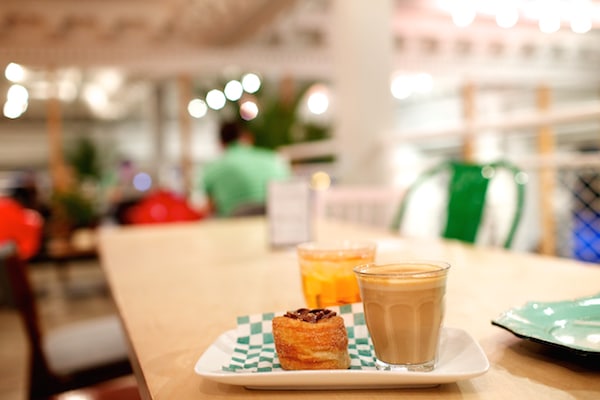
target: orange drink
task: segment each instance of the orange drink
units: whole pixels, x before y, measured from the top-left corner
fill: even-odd
[[[303,290],[308,308],[324,308],[330,306],[360,302],[360,292],[353,268],[362,264],[375,262],[376,244],[372,242],[358,241],[348,241],[324,242],[309,242],[298,245],[297,250],[302,281]]]

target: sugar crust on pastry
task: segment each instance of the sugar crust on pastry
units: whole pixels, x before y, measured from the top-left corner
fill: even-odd
[[[286,370],[344,369],[350,368],[350,358],[348,352],[348,338],[343,319],[331,310],[321,309],[312,310],[304,309],[299,309],[287,313],[283,316],[275,317],[272,322],[272,328],[274,341],[281,367]]]

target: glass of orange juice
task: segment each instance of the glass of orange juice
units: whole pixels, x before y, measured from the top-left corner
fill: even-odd
[[[327,242],[308,242],[297,245],[297,251],[305,300],[309,308],[324,308],[330,306],[360,302],[360,292],[353,268],[359,265],[374,262],[376,251],[376,243],[367,241],[342,240]]]

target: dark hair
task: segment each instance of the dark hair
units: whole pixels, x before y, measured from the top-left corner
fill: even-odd
[[[220,129],[220,140],[222,144],[226,146],[236,141],[241,137],[242,133],[242,126],[238,122],[232,121],[222,122]]]

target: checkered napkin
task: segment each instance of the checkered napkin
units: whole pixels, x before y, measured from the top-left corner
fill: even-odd
[[[267,313],[247,316],[237,317],[237,339],[234,351],[228,364],[222,367],[223,371],[236,372],[265,372],[282,371],[275,349],[272,331],[272,320],[276,313]],[[344,320],[348,334],[349,344],[348,348],[351,361],[350,369],[374,369],[374,354],[371,341],[365,322],[362,303],[356,303],[337,307],[329,307],[327,308],[337,312]]]

